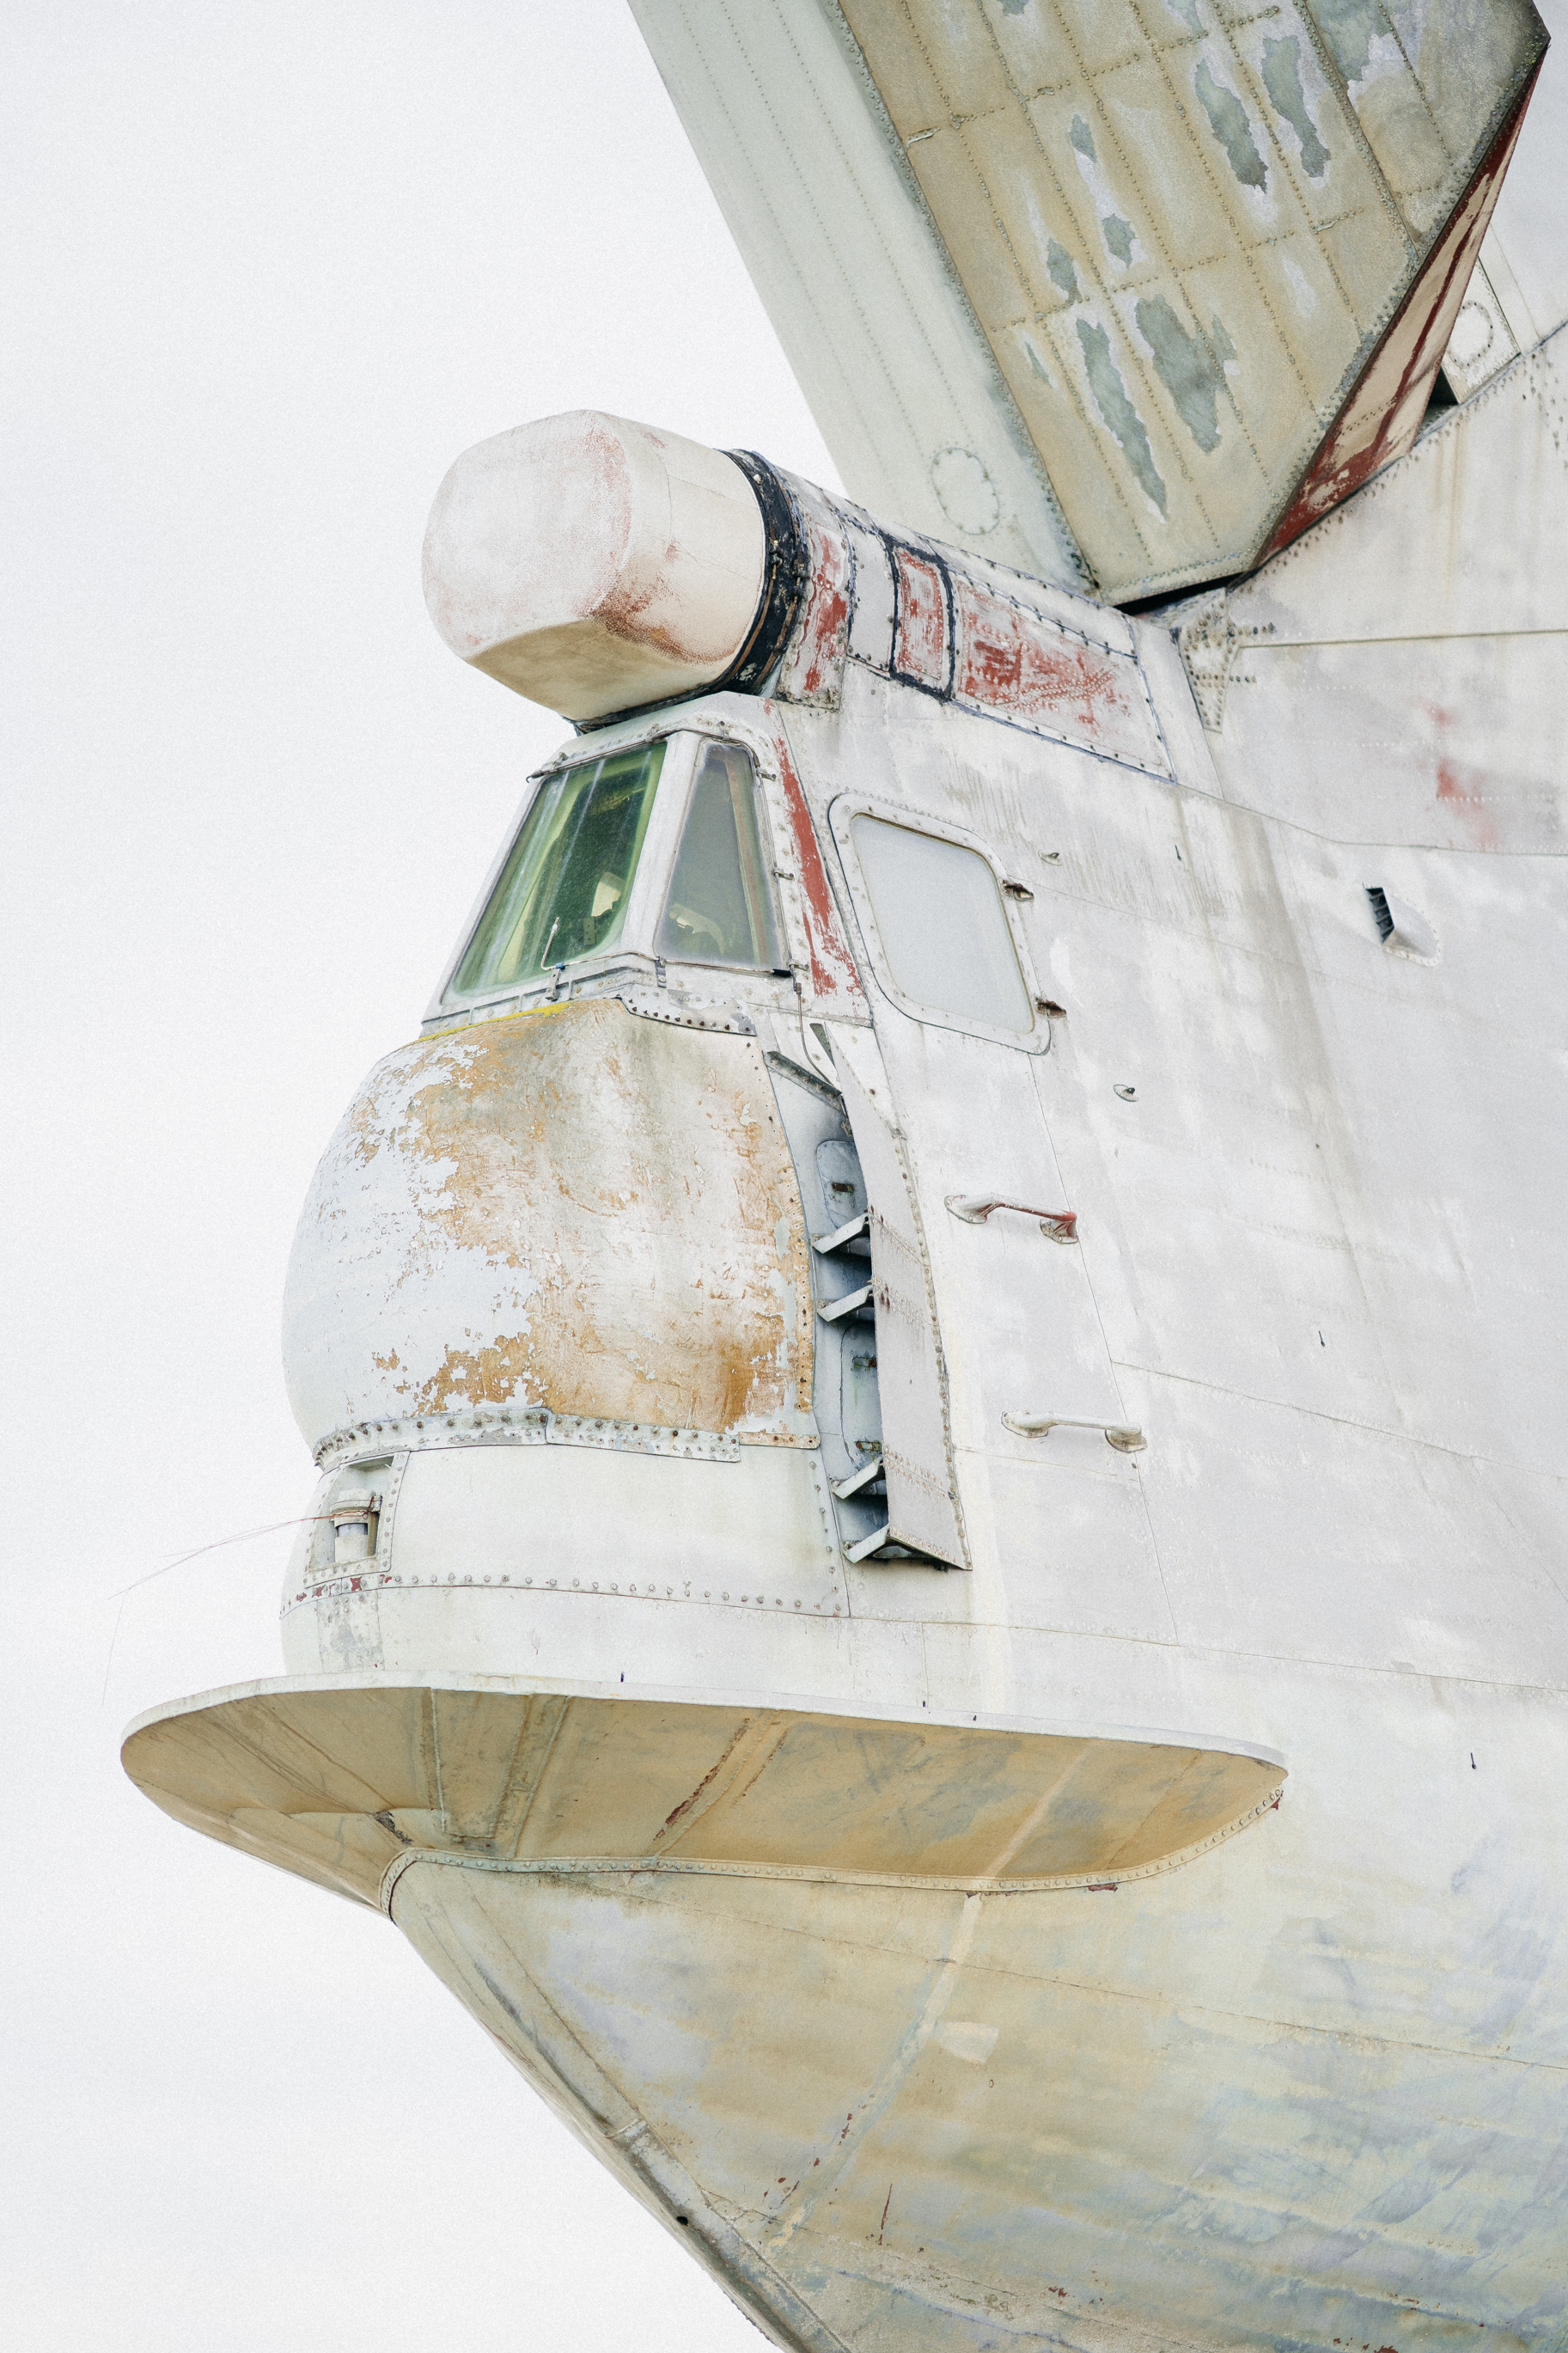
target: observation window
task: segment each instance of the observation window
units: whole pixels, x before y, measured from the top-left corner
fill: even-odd
[[[889,976],[911,1005],[1004,1030],[1028,1032],[1036,1024],[996,878],[986,858],[960,844],[870,816],[856,816],[850,828]]]
[[[546,779],[531,806],[447,993],[454,997],[480,996],[530,980],[555,967],[602,954],[619,938],[667,746],[662,739],[567,769]]]
[[[700,754],[655,953],[671,959],[764,969],[781,968],[784,960],[780,944],[755,774],[747,753],[737,744],[709,740]]]

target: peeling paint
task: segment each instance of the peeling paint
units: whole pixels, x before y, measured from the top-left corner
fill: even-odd
[[[1313,17],[1347,83],[1352,85],[1365,76],[1374,41],[1389,39],[1389,25],[1378,0],[1315,0]]]
[[[1531,96],[1528,85],[1513,115],[1499,133],[1421,276],[1417,278],[1269,538],[1267,554],[1275,554],[1377,471],[1412,448],[1426,413],[1430,390],[1474,268]]]
[[[1267,554],[1280,511],[1314,465],[1325,427],[1354,396],[1376,341],[1439,240],[1498,123],[1524,95],[1545,35],[1528,0],[1415,0],[1397,16],[1377,0],[1281,0],[1237,13],[1178,0],[1152,11],[1088,12],[1035,0],[1016,23],[973,0],[840,0],[900,142],[912,156],[933,223],[1100,593],[1119,603],[1250,570]],[[1217,310],[1245,360],[1216,417],[1224,446],[1155,385],[1122,289],[1205,332]],[[864,349],[889,261],[864,238],[839,247],[823,213],[838,284],[861,289],[849,342]],[[776,89],[765,100],[730,94],[765,142],[788,130]],[[803,253],[795,264],[817,317],[826,280]],[[759,280],[778,277],[770,235],[757,229]],[[889,508],[916,517],[928,495],[924,480]]]
[[[831,702],[837,696],[847,648],[851,565],[845,538],[827,512],[806,512],[802,518],[807,550],[807,584],[783,667],[779,691],[794,702]]]
[[[1267,169],[1254,143],[1249,118],[1236,93],[1215,79],[1205,58],[1196,68],[1193,87],[1206,114],[1214,135],[1224,150],[1237,182],[1262,191],[1267,185]]]
[[[1282,39],[1265,37],[1262,53],[1262,79],[1278,115],[1296,132],[1300,143],[1302,166],[1310,179],[1321,180],[1331,157],[1310,112],[1301,79],[1300,38],[1294,36]]]
[[[552,1411],[705,1430],[793,1430],[809,1393],[812,1328],[802,1212],[761,1054],[752,1040],[633,1020],[614,1000],[597,998],[435,1036],[389,1057],[373,1074],[324,1155],[301,1221],[289,1278],[287,1356],[297,1413],[312,1445],[330,1429],[382,1416],[404,1419],[479,1405],[547,1405]]]
[[[1163,517],[1167,510],[1167,489],[1155,466],[1147,429],[1133,406],[1111,354],[1109,337],[1103,326],[1079,320],[1078,332],[1091,391],[1101,417],[1123,450],[1142,488]]]
[[[947,602],[942,575],[934,564],[900,546],[893,551],[899,596],[894,656],[896,670],[915,682],[940,690],[948,684],[950,661]]]
[[[817,1008],[853,1020],[868,1021],[869,1011],[831,892],[805,795],[782,728],[775,728],[773,745],[795,852],[802,916],[805,932],[812,991]]]
[[[1226,365],[1237,358],[1235,348],[1218,316],[1213,317],[1209,337],[1196,330],[1189,336],[1174,311],[1162,295],[1139,301],[1135,312],[1137,327],[1152,353],[1157,370],[1197,447],[1207,454],[1216,448],[1220,438],[1216,419],[1217,395],[1224,388]]]
[[[1092,744],[1123,744],[1143,733],[1142,713],[1135,707],[1125,667],[1105,653],[1052,631],[1016,607],[986,594],[973,584],[955,576],[953,587],[958,641],[954,694],[1020,717],[1046,721],[1064,733]]]

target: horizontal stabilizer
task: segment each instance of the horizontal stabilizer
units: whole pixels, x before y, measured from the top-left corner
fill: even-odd
[[[1123,602],[1249,569],[1415,440],[1486,230],[1547,37],[1530,0],[1298,0],[1237,14],[1195,0],[760,0],[739,16],[714,0],[633,0],[634,9],[852,495],[913,528]]]

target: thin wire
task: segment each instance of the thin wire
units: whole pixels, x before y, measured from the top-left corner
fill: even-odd
[[[205,1546],[179,1556],[107,1597],[119,1601],[106,1666],[100,1705],[106,1702],[114,1653],[123,1614],[124,1601],[132,1591],[212,1551],[252,1540],[292,1527],[322,1521],[331,1514],[311,1514],[236,1535]]]
[[[209,1552],[279,1532],[284,1529],[326,1519],[331,1514],[312,1514],[235,1535],[197,1548],[175,1558],[107,1597],[112,1599],[121,1599],[142,1586]]]

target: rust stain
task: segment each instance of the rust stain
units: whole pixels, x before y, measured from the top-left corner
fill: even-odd
[[[1118,665],[1101,651],[1073,642],[1039,620],[959,576],[954,580],[959,659],[957,693],[1018,717],[1041,720],[1093,741],[1102,734],[1106,720],[1121,721],[1131,714],[1128,692]]]
[[[1436,765],[1436,800],[1447,807],[1463,825],[1473,847],[1482,849],[1494,849],[1499,833],[1485,776],[1455,761],[1447,752],[1440,749]],[[1443,707],[1433,706],[1430,712],[1441,745],[1454,722],[1452,713]]]
[[[869,1019],[869,1011],[832,896],[809,810],[782,729],[771,706],[765,706],[773,721],[773,740],[790,825],[805,930],[814,995],[824,1008],[858,1020]]]
[[[376,1170],[372,1220],[358,1247],[373,1263],[394,1253],[393,1300],[414,1323],[370,1356],[403,1412],[436,1412],[458,1404],[542,1404],[558,1412],[716,1430],[773,1421],[810,1392],[810,1306],[797,1296],[805,1249],[800,1206],[760,1054],[752,1042],[638,1021],[610,998],[554,1008],[552,1019],[508,1018],[423,1041],[382,1065],[340,1132],[347,1172]],[[320,1214],[342,1229],[342,1188],[329,1184]],[[454,1273],[452,1252],[465,1253],[469,1272]]]
[[[1436,248],[1402,302],[1376,351],[1348,396],[1258,561],[1275,554],[1414,443],[1464,290],[1468,284],[1533,90],[1533,74],[1530,85],[1482,161]]]
[[[411,1401],[416,1411],[434,1415],[455,1404],[543,1403],[531,1392],[536,1367],[532,1335],[525,1332],[467,1351],[447,1346],[441,1368],[420,1386]]]
[[[836,683],[846,652],[849,615],[849,573],[847,547],[840,534],[826,530],[815,516],[805,517],[809,570],[805,603],[790,658],[793,693],[806,701],[830,691]]]
[[[728,1742],[707,1773],[688,1796],[673,1809],[656,1835],[656,1841],[662,1838],[693,1809],[729,1761],[736,1748],[751,1730],[753,1719],[743,1715]]]
[[[936,565],[899,546],[893,550],[897,578],[898,617],[894,659],[896,670],[917,682],[940,691],[947,686],[949,664],[948,607],[942,575]]]

